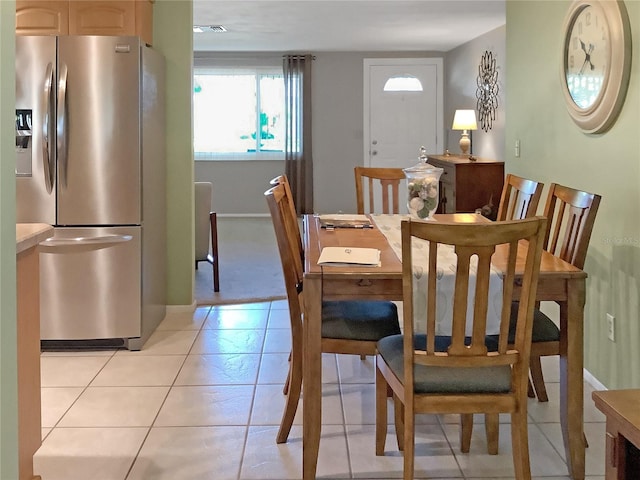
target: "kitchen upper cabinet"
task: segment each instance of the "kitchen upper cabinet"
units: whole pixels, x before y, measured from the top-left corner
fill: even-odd
[[[146,44],[152,44],[153,0],[20,0],[16,0],[16,21],[17,35],[138,35]]]
[[[148,0],[69,0],[69,35],[138,35],[147,44],[152,44],[152,3]]]
[[[69,0],[63,0],[59,1],[51,0],[16,0],[16,33],[19,35],[69,35]]]

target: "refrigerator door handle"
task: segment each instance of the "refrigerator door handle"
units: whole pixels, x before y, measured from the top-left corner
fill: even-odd
[[[67,140],[68,130],[66,122],[67,110],[67,84],[68,70],[66,64],[61,64],[59,73],[58,96],[57,121],[57,145],[59,173],[58,180],[63,188],[67,186],[67,165],[68,161],[67,146]]]
[[[53,191],[54,174],[53,161],[51,147],[52,132],[50,128],[50,121],[54,115],[54,102],[51,93],[54,82],[54,72],[52,63],[48,63],[46,71],[43,96],[43,106],[44,114],[42,136],[42,153],[43,169],[46,189],[49,194]]]
[[[62,238],[52,237],[40,243],[38,248],[41,253],[76,253],[104,249],[121,243],[131,241],[132,235],[102,235],[104,236],[86,237]]]

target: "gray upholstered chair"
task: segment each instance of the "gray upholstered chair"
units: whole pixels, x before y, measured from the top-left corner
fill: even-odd
[[[212,264],[214,292],[219,292],[218,242],[217,239],[217,213],[212,211],[212,199],[213,187],[211,182],[195,182],[194,186],[195,206],[195,268],[198,269],[198,263],[202,261],[206,261]]]

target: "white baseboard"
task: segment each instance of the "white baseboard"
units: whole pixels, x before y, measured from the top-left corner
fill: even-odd
[[[166,306],[166,310],[167,314],[172,313],[181,313],[190,312],[188,313],[194,312],[197,306],[197,304],[195,300],[194,300],[192,304],[188,305],[168,305]]]

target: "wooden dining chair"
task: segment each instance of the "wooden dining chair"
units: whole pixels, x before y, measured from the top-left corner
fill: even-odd
[[[284,189],[285,195],[290,200],[288,201],[290,208],[290,218],[297,218],[297,214],[291,188],[286,174],[282,174],[271,179],[269,183],[272,186],[283,185]],[[296,241],[301,257],[302,266],[304,263],[304,252],[300,230],[299,226],[297,224],[294,229]],[[286,396],[288,394],[290,375],[288,375],[283,388],[283,392]],[[288,361],[291,362],[291,353]]]
[[[401,168],[387,168],[365,167],[359,166],[354,168],[356,190],[357,214],[372,213],[396,214],[399,213],[399,188],[400,182],[406,178],[404,172]],[[381,191],[382,209],[376,209],[374,205],[375,193],[379,190]],[[368,211],[365,211],[365,190],[368,194]]]
[[[544,211],[547,224],[544,241],[544,249],[581,269],[583,268],[590,239],[601,197],[598,195],[551,183]],[[530,379],[528,397],[537,397],[539,402],[547,402],[548,399],[540,357],[560,355],[560,328],[566,328],[567,316],[566,307],[560,304],[560,327],[539,309],[539,302],[536,302],[533,315],[532,342],[530,356]],[[499,419],[497,415],[486,415],[485,422],[487,433],[488,453],[498,454],[498,429]],[[516,301],[512,305],[509,343],[514,344],[518,305]],[[472,429],[472,420],[466,420],[470,423],[465,428]],[[585,446],[587,441],[585,436]]]
[[[276,442],[283,443],[287,440],[296,411],[302,386],[303,310],[303,259],[296,239],[297,218],[292,217],[291,200],[283,183],[268,189],[265,195],[273,223],[282,266],[289,310],[292,345],[287,383],[285,406]],[[389,301],[354,301],[325,301],[322,305],[322,352],[361,355],[375,355],[377,341],[386,336],[401,333],[396,305]]]
[[[391,388],[396,400],[396,430],[399,448],[404,451],[404,480],[413,479],[415,439],[415,415],[419,413],[455,413],[468,420],[475,413],[510,413],[515,477],[519,480],[530,479],[527,414],[527,386],[533,312],[546,219],[537,217],[529,219],[481,224],[402,221],[403,334],[386,337],[379,341],[376,361],[376,455],[384,455],[387,426],[387,389]],[[507,249],[507,258],[502,285],[501,317],[496,345],[489,349],[485,343],[492,255],[498,249]],[[438,254],[438,250],[453,245],[457,261],[451,307],[451,336],[436,336],[436,321],[442,314],[436,301],[439,291],[440,272],[450,272],[451,260]],[[424,320],[415,318],[414,307],[414,275],[413,264],[416,251],[428,259],[428,272],[439,272],[428,276],[426,286],[427,306]],[[515,344],[509,345],[508,336],[518,245],[520,240],[528,240],[519,299]],[[469,451],[470,435],[461,427],[461,448],[464,453]],[[411,250],[416,239],[428,241],[428,248]],[[476,272],[475,287],[470,289],[472,272]],[[422,331],[415,331],[414,324],[427,324]]]
[[[601,196],[553,183],[550,186],[544,211],[544,215],[548,220],[544,243],[544,249],[578,268],[583,269],[591,236],[600,202]],[[548,400],[541,364],[541,356],[560,355],[560,328],[567,328],[562,326],[566,321],[566,312],[561,304],[560,309],[560,327],[536,307],[534,314],[530,367],[532,380],[536,395],[539,401],[544,402]]]
[[[550,186],[543,215],[548,219],[544,242],[544,249],[581,269],[583,268],[593,227],[600,202],[601,196],[553,183]],[[566,328],[567,314],[564,306],[560,304],[560,326],[540,310],[538,304],[534,310],[530,359],[531,386],[529,396],[538,398],[539,402],[547,402],[548,399],[540,357],[560,355],[560,328]],[[488,438],[488,449],[490,453],[497,453],[498,447],[497,427],[499,420],[496,416],[488,416],[485,421],[495,433]],[[512,320],[510,342],[515,341],[515,317],[518,306],[516,302],[512,306]]]
[[[545,184],[511,174],[507,174],[505,180],[500,201],[496,220],[500,221],[521,219],[535,216],[544,185]]]
[[[291,210],[291,218],[297,218],[297,214],[289,181],[286,173],[273,178],[270,182],[270,185],[274,186],[283,184],[285,193],[289,200],[288,202]],[[297,230],[295,229],[296,242],[303,262],[304,256],[304,252],[299,225],[296,221]],[[362,360],[365,360],[367,355],[372,355],[376,352],[372,353],[363,353],[360,355]],[[284,389],[285,394],[288,387],[288,380],[285,384]]]

